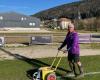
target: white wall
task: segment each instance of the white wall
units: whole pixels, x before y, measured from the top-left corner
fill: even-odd
[[[66,21],[62,21],[60,22],[60,26],[63,30],[64,29],[68,28],[68,24],[71,23]]]

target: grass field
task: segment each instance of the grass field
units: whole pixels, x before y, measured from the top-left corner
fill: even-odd
[[[53,58],[33,59],[29,59],[24,57],[21,59],[20,57],[19,60],[4,60],[0,61],[0,80],[32,80],[28,78],[30,77],[27,77],[26,73],[27,75],[27,73],[31,75],[32,71],[34,71],[35,68],[38,68],[42,66],[46,66],[50,65],[53,59]],[[100,59],[100,56],[88,56],[86,57],[81,57],[81,61],[82,61],[84,67],[84,71],[87,72],[96,72],[100,71],[100,61],[99,63]],[[68,69],[68,65],[65,56],[62,60],[62,62],[61,62],[57,71],[57,74],[61,75],[65,73],[66,69]],[[85,76],[84,78],[80,79],[77,80],[99,80],[100,78],[100,74],[97,74],[93,75]],[[72,80],[74,79],[67,78],[65,79],[63,80]]]

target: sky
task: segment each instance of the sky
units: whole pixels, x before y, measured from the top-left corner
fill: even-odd
[[[78,1],[80,0],[0,0],[0,13],[3,12],[7,12],[12,11],[20,13],[27,15],[31,15],[41,11],[44,10],[54,7],[64,4],[73,2]]]

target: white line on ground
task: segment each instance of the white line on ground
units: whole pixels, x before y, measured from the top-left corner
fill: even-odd
[[[100,72],[90,72],[88,73],[83,74],[85,75],[91,75],[100,74]]]
[[[89,73],[84,73],[85,76],[90,75],[100,74],[100,72],[87,72]],[[76,75],[66,75],[69,77],[74,77]]]

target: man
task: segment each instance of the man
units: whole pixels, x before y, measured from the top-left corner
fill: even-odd
[[[65,46],[67,45],[68,57],[69,66],[71,70],[70,73],[74,72],[75,76],[76,77],[83,76],[83,70],[82,65],[79,59],[80,54],[80,50],[78,42],[78,34],[79,33],[75,32],[75,28],[73,24],[71,22],[68,26],[68,32],[64,41],[60,47],[57,49],[60,50]],[[77,65],[77,66],[79,70],[79,74],[76,73],[75,65]]]

